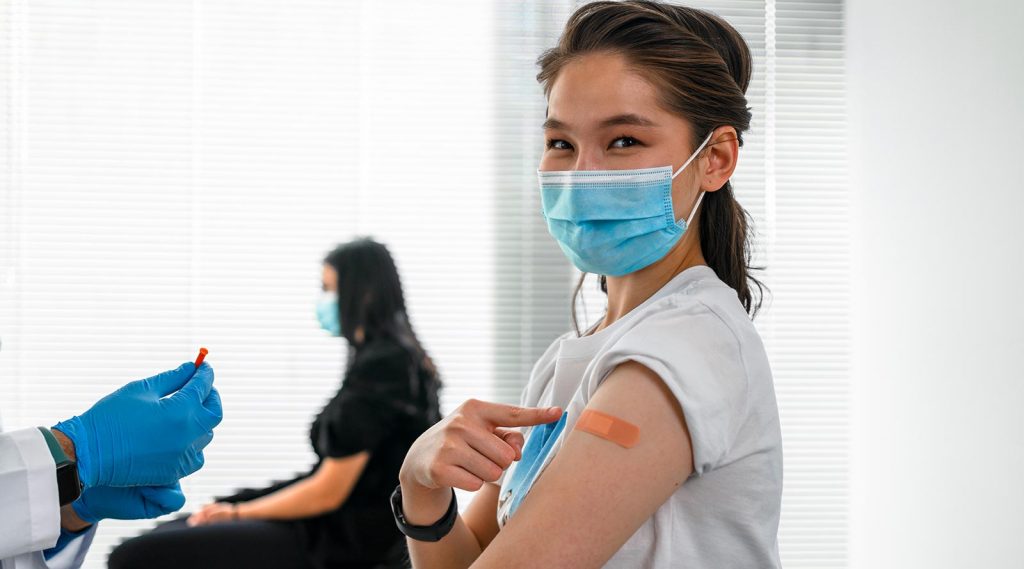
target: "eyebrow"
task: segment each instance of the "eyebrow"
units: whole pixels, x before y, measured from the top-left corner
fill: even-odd
[[[601,122],[599,126],[601,128],[626,125],[644,127],[648,127],[657,126],[654,122],[646,118],[636,114],[629,113],[614,116],[606,119]],[[542,125],[543,130],[553,129],[569,130],[566,124],[554,118],[547,118]]]

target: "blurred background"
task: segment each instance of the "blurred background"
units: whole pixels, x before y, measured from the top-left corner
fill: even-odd
[[[342,342],[319,331],[314,314],[323,255],[339,242],[368,234],[390,246],[402,274],[413,323],[444,376],[443,411],[470,397],[517,403],[535,358],[568,328],[574,272],[545,230],[535,180],[545,103],[534,77],[536,57],[554,42],[577,1],[449,0],[268,0],[118,1],[0,0],[0,416],[6,429],[55,423],[122,384],[193,359],[200,344],[209,347],[226,413],[202,472],[184,480],[188,511],[240,486],[258,486],[306,469],[313,459],[307,440],[307,423],[339,384],[346,355]],[[755,75],[747,96],[755,116],[734,182],[739,200],[755,219],[757,263],[772,294],[756,321],[772,362],[782,421],[786,471],[780,546],[785,567],[1019,567],[1024,446],[1021,309],[1015,293],[1024,271],[1020,217],[1024,212],[1022,6],[1012,1],[712,0],[687,3],[721,14],[745,36],[755,56]],[[86,565],[103,568],[109,548],[154,523],[105,521]],[[589,284],[580,309],[590,323],[601,316],[603,296]]]

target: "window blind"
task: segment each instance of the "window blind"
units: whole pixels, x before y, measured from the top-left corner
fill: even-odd
[[[493,100],[494,85],[491,6],[476,2],[247,2],[9,1],[2,2],[3,142],[3,296],[0,317],[0,413],[7,428],[50,423],[79,411],[122,383],[189,361],[200,345],[208,345],[226,410],[202,471],[183,481],[190,509],[239,487],[259,486],[306,469],[313,459],[306,436],[311,417],[338,388],[345,355],[342,342],[319,331],[314,316],[322,257],[335,243],[368,234],[390,245],[403,277],[413,322],[444,376],[446,410],[470,396],[493,398],[495,279]],[[110,547],[152,523],[105,521],[89,556],[88,567],[103,567]]]

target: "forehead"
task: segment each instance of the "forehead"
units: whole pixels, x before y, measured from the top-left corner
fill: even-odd
[[[671,117],[659,104],[658,92],[655,86],[629,66],[623,56],[607,53],[586,54],[571,61],[560,70],[551,87],[548,99],[548,115],[572,127],[584,128],[596,124],[610,116],[626,114],[636,114],[655,120]]]

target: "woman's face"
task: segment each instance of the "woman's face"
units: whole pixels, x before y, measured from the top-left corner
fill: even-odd
[[[549,92],[547,119],[544,124],[545,146],[539,170],[612,170],[672,166],[674,173],[693,152],[691,126],[686,120],[665,110],[659,105],[657,90],[653,85],[628,67],[624,58],[618,54],[598,53],[583,56],[565,66],[554,81]],[[697,197],[703,159],[692,162],[673,182],[672,198],[677,219],[685,218]]]
[[[337,292],[338,275],[336,270],[330,265],[325,263],[323,266],[322,279],[322,290],[325,292]]]

